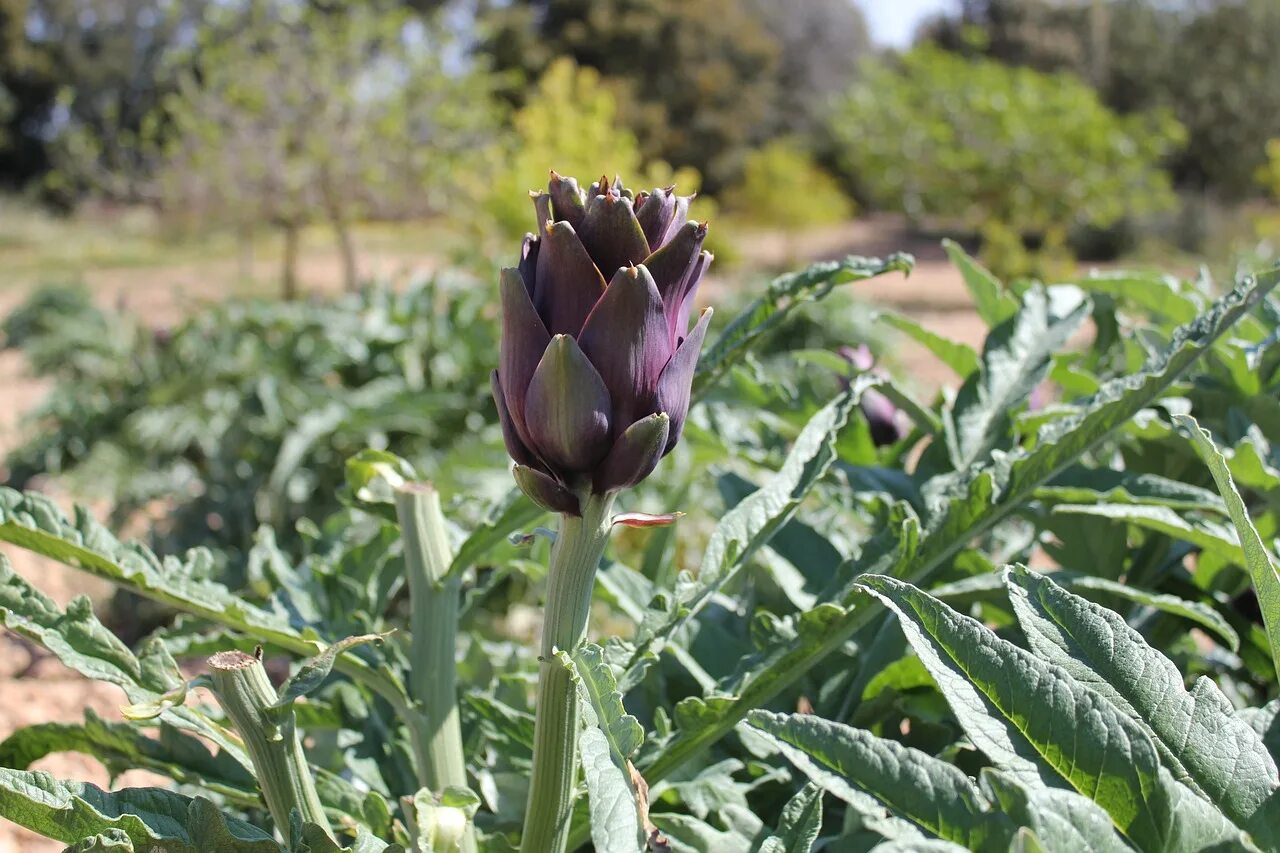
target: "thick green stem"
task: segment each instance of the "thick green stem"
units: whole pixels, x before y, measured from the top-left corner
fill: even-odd
[[[438,795],[449,786],[467,787],[467,778],[458,711],[456,677],[456,644],[460,598],[460,577],[449,575],[451,555],[438,492],[428,484],[408,483],[396,492],[396,509],[401,528],[410,598],[411,664],[409,689],[422,724],[406,721],[411,731],[415,730],[414,745],[421,784]],[[465,853],[476,849],[474,831],[469,827],[460,848]]]
[[[276,708],[277,695],[260,661],[253,656],[237,651],[217,653],[209,659],[213,692],[244,743],[269,811],[281,833],[288,839],[291,812],[296,809],[304,822],[317,825],[332,837],[332,829],[322,807],[296,728],[292,709]]]
[[[571,651],[585,640],[595,575],[609,536],[612,495],[584,497],[581,517],[563,515],[549,565],[540,662],[532,772],[521,844],[521,853],[563,853],[567,842],[578,766],[576,744],[578,721],[577,700],[569,672],[555,658],[556,650]]]

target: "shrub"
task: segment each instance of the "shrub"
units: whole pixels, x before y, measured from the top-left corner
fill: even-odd
[[[852,218],[854,205],[842,192],[833,178],[818,166],[807,151],[795,139],[780,139],[769,143],[762,148],[747,155],[742,179],[727,192],[724,199],[724,210],[751,224],[793,231],[801,230],[807,227],[837,223]]]
[[[535,91],[513,118],[513,134],[487,151],[488,170],[486,179],[476,182],[480,207],[504,237],[517,238],[530,230],[531,210],[526,191],[546,183],[548,162],[561,174],[597,177],[609,166],[620,175],[639,176],[637,190],[675,183],[682,194],[697,192],[701,182],[697,171],[688,168],[674,169],[660,161],[643,164],[638,141],[633,134],[621,129],[615,96],[594,69],[579,68],[571,59],[561,58],[551,64],[538,82]]]

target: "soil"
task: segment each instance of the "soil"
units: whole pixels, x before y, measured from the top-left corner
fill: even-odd
[[[804,261],[841,257],[848,254],[881,255],[900,250],[913,252],[918,263],[909,278],[897,273],[857,285],[864,300],[906,312],[937,333],[980,347],[985,330],[960,279],[936,242],[912,238],[896,219],[874,217],[797,236],[756,234],[743,249],[743,262],[762,267],[780,267],[793,257]],[[124,694],[113,686],[87,681],[26,641],[0,630],[0,739],[33,722],[79,722],[88,708],[107,720],[118,720]],[[227,295],[216,282],[232,280],[234,263],[227,261],[225,269],[210,269],[208,265],[87,271],[83,279],[104,305],[124,305],[157,325],[173,322],[193,306]],[[28,376],[21,352],[0,352],[0,458],[21,437],[22,416],[37,404],[45,391],[44,383]],[[87,595],[98,604],[107,601],[109,586],[75,571],[8,546],[2,552],[22,576],[39,579],[40,588],[63,606],[76,595]],[[96,760],[79,754],[64,753],[47,756],[32,765],[59,778],[83,780],[102,786],[124,787],[164,783],[158,776],[135,770],[113,780]],[[922,388],[936,388],[956,380],[950,370],[917,345],[906,342],[890,356]],[[320,252],[308,256],[299,272],[306,291],[333,292],[339,288],[340,268],[336,255]],[[66,847],[0,820],[0,853],[55,853]],[[433,258],[386,254],[361,257],[362,273],[390,275],[431,266]],[[0,290],[0,317],[4,316],[27,295],[23,288]],[[711,281],[706,291],[714,301],[718,282]],[[67,507],[72,498],[48,488]]]

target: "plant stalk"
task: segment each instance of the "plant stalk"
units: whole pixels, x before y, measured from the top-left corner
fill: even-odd
[[[613,495],[589,495],[582,500],[582,517],[563,515],[549,563],[540,663],[532,770],[520,853],[563,853],[569,837],[578,762],[576,739],[578,724],[577,698],[569,673],[555,658],[556,651],[572,651],[585,640],[595,575],[608,540]]]
[[[213,692],[244,743],[269,811],[280,832],[290,844],[290,814],[296,808],[304,823],[316,824],[332,837],[332,828],[324,812],[298,735],[292,708],[276,708],[277,694],[258,658],[239,651],[227,651],[213,655],[209,660]]]
[[[409,690],[423,725],[405,721],[411,730],[418,729],[414,742],[420,782],[437,796],[449,786],[467,787],[467,779],[458,708],[456,677],[456,644],[460,604],[460,577],[449,575],[451,556],[439,494],[430,484],[408,483],[397,489],[395,501],[402,537],[410,599],[411,661]],[[465,853],[476,850],[474,831],[470,826],[459,848]]]

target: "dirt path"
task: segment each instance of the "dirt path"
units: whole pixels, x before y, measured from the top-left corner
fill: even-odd
[[[787,240],[768,234],[752,240],[744,252],[746,262],[772,267],[791,255],[820,260],[852,254],[883,255],[900,249],[914,252],[918,264],[910,277],[892,275],[858,285],[859,295],[868,302],[892,306],[912,315],[933,331],[979,346],[985,331],[959,278],[937,244],[910,240],[894,220],[870,218]],[[0,740],[23,726],[41,722],[79,722],[88,708],[108,720],[117,720],[124,696],[116,687],[84,680],[42,652],[8,633],[0,633]],[[229,291],[217,283],[235,279],[232,262],[135,270],[123,269],[89,271],[84,280],[104,305],[122,304],[156,324],[171,323],[196,304],[226,297]],[[0,354],[0,456],[18,440],[21,416],[37,404],[47,387],[27,375],[21,353],[4,352]],[[109,591],[104,583],[13,548],[0,549],[23,577],[38,578],[41,589],[63,605],[78,593],[103,602]],[[161,783],[158,778],[136,770],[112,781],[97,761],[82,755],[65,753],[45,757],[32,766],[58,777],[120,787]],[[950,371],[918,347],[906,346],[890,355],[919,386],[935,387],[955,380]],[[300,275],[308,291],[334,292],[340,287],[337,257],[320,251],[306,257]],[[0,820],[0,853],[55,853],[65,847]],[[365,255],[363,269],[382,276],[395,276],[430,264],[430,257],[386,253]],[[0,291],[0,318],[6,315],[25,295],[25,289]]]

